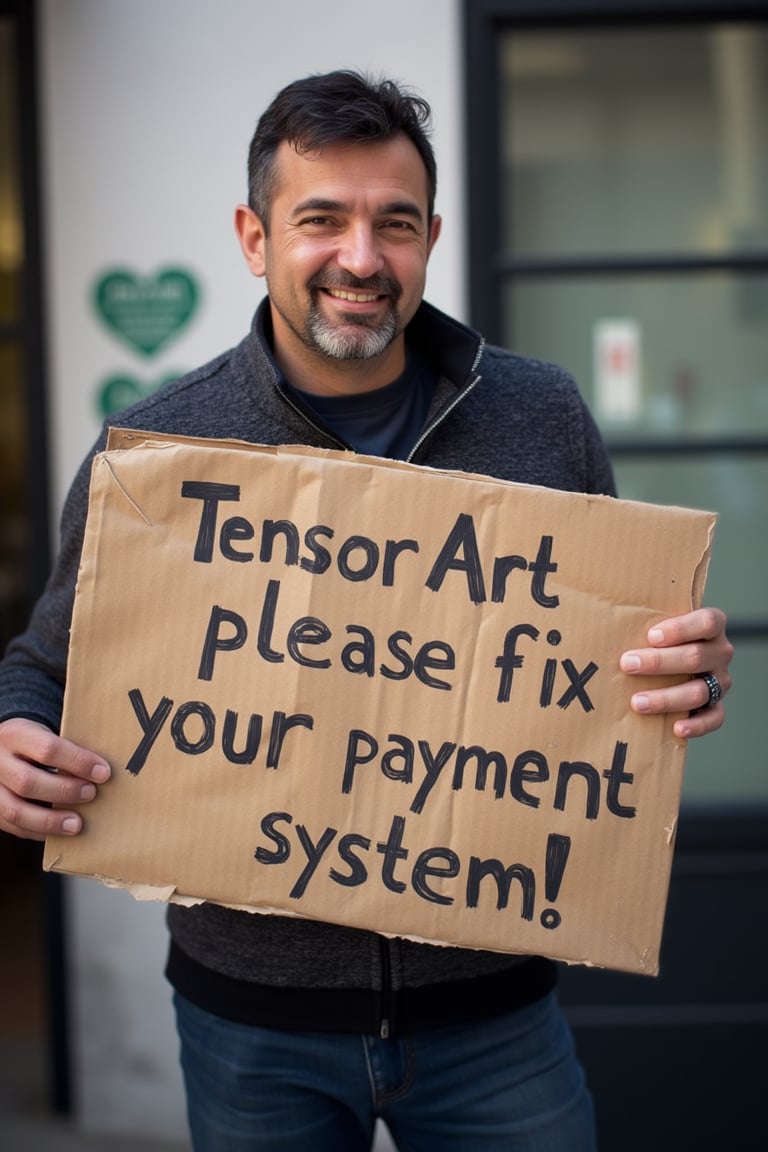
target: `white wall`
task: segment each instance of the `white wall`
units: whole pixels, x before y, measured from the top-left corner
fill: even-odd
[[[444,218],[443,233],[431,261],[427,295],[434,303],[460,317],[464,311],[461,45],[458,0],[388,0],[384,15],[358,0],[291,0],[285,5],[266,0],[43,0],[41,7],[41,92],[50,394],[55,509],[59,507],[76,468],[99,431],[98,395],[105,379],[124,374],[146,387],[168,374],[193,368],[242,338],[263,288],[246,270],[232,228],[233,206],[246,198],[245,171],[248,144],[258,116],[279,88],[295,77],[339,66],[384,72],[418,90],[433,106],[439,175],[437,208]],[[75,1088],[80,1125],[89,1130],[181,1137],[185,1128],[169,992],[162,975],[166,944],[162,910],[85,880],[68,883]],[[103,326],[91,302],[93,284],[108,270],[120,267],[149,278],[167,266],[189,269],[203,289],[202,306],[178,338],[152,356],[142,356]]]

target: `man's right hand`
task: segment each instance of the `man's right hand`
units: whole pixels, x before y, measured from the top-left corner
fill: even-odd
[[[21,838],[43,840],[49,835],[74,835],[81,831],[84,822],[76,807],[92,800],[96,796],[97,785],[109,779],[110,769],[102,757],[59,736],[42,724],[27,719],[13,718],[0,723],[0,829]]]

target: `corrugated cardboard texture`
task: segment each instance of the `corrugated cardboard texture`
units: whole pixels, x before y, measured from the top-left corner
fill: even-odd
[[[714,514],[546,490],[346,454],[116,432],[93,466],[90,507],[73,620],[63,733],[109,758],[114,776],[84,813],[87,827],[78,838],[49,838],[44,866],[128,887],[137,897],[195,900],[305,916],[443,943],[527,953],[651,974],[657,970],[686,746],[672,736],[673,717],[636,717],[628,709],[629,695],[645,685],[617,670],[620,652],[643,644],[652,623],[700,605],[715,522]]]

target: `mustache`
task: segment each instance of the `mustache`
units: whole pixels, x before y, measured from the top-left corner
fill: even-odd
[[[361,292],[368,292],[380,295],[387,295],[396,300],[403,293],[400,284],[394,279],[384,276],[373,276],[366,278],[358,278],[342,271],[334,272],[326,270],[317,274],[311,278],[308,284],[309,290],[333,288]]]

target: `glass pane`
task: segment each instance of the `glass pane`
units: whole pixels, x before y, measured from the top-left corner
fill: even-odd
[[[683,804],[699,805],[718,802],[741,805],[764,804],[768,801],[768,773],[766,769],[762,715],[765,708],[764,690],[766,662],[768,658],[768,642],[743,641],[737,645],[732,667],[734,686],[727,698],[727,719],[723,727],[716,733],[689,742],[684,777]]]
[[[657,436],[764,434],[768,431],[768,277],[716,274],[657,277],[526,278],[507,285],[503,293],[503,343],[522,353],[561,363],[575,375],[599,423],[606,433]]]
[[[16,69],[15,30],[11,20],[0,17],[0,323],[18,320],[20,315],[20,294],[23,247],[21,201],[21,187],[16,130],[18,111],[16,103]]]
[[[731,619],[768,620],[768,589],[764,575],[768,569],[768,503],[763,496],[768,490],[768,455],[761,456],[723,456],[668,459],[664,457],[619,458],[614,461],[618,489],[622,498],[660,504],[669,504],[718,512],[719,517],[715,533],[704,602],[724,608]]]
[[[502,247],[518,255],[558,256],[591,253],[721,253],[737,247],[768,246],[768,31],[763,24],[654,29],[643,28],[539,31],[508,30],[500,36],[500,70],[502,89]]]

